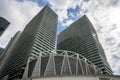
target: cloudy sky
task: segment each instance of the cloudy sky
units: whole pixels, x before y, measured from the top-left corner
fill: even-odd
[[[28,22],[46,5],[49,5],[59,16],[58,29],[58,33],[65,29],[66,28],[73,22],[79,18],[83,15],[86,14],[92,23],[97,32],[99,39],[104,49],[109,63],[111,67],[114,72],[114,74],[119,74],[120,76],[120,0],[1,0],[0,3],[0,16],[1,16],[8,20],[11,24],[0,38],[0,45],[1,47],[5,47],[9,41],[14,35],[18,30],[22,31]]]

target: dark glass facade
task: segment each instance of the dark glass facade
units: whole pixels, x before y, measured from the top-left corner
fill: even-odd
[[[28,23],[21,35],[16,46],[12,52],[11,52],[12,54],[8,61],[6,67],[5,65],[5,69],[2,71],[2,75],[0,76],[4,76],[11,73],[12,74],[13,72],[13,75],[9,75],[11,76],[14,76],[17,71],[19,72],[21,68],[25,66],[28,59],[30,57],[31,60],[33,60],[37,58],[41,52],[52,50],[56,49],[55,48],[56,35],[57,23],[58,17],[50,8],[46,6]]]
[[[0,18],[0,37],[2,34],[9,25],[10,23],[5,19],[1,17]]]
[[[66,29],[58,35],[57,45],[57,49],[60,50],[67,50],[76,52],[83,55],[85,57],[90,61],[96,65],[96,66],[102,70],[103,74],[107,74],[111,75],[112,73],[111,69],[106,59],[106,58],[103,48],[101,46],[97,36],[96,32],[88,18],[85,15],[72,24]]]

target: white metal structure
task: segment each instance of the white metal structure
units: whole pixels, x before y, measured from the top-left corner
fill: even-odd
[[[38,59],[32,61],[28,61],[25,71],[24,75],[23,76],[24,78],[33,77],[47,76],[60,75],[73,75],[86,74],[84,75],[88,74],[101,75],[102,73],[100,69],[99,69],[92,63],[83,56],[75,52],[62,50],[58,50],[56,51],[51,51],[41,52],[41,55],[39,55]]]

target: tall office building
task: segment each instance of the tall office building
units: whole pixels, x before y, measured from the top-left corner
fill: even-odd
[[[21,35],[16,46],[12,52],[10,53],[12,53],[11,57],[10,57],[8,62],[5,64],[7,64],[2,72],[1,78],[2,77],[3,77],[9,74],[9,75],[8,79],[12,79],[12,77],[16,77],[14,76],[18,74],[16,74],[14,73],[18,71],[18,73],[20,69],[25,66],[28,59],[30,56],[31,60],[32,60],[37,58],[41,52],[52,50],[56,49],[55,48],[56,34],[57,23],[58,17],[50,8],[46,6],[28,23]]]
[[[5,30],[9,25],[10,23],[5,19],[1,17],[0,18],[0,37],[2,35]]]
[[[87,17],[87,16],[84,15],[84,16],[77,20],[77,21],[70,25],[70,27],[69,27],[63,31],[58,35],[57,45],[57,49],[60,50],[67,50],[76,52],[83,55],[85,57],[93,63],[99,68],[102,70],[103,74],[110,75],[112,74],[112,71],[106,59],[106,57],[103,49],[102,46],[101,46],[97,36],[96,32],[91,23]]]
[[[16,36],[12,37],[6,48],[5,48],[0,57],[0,73],[2,71],[2,67],[3,69],[6,64],[6,61],[9,60],[10,55],[12,55],[12,52],[11,54],[12,50],[14,50],[16,44],[21,34],[21,32],[19,31],[14,35]]]

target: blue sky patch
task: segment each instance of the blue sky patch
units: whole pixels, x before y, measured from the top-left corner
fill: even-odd
[[[57,35],[62,31],[68,27],[66,26],[62,26],[60,21],[59,23],[58,21],[57,30]]]
[[[48,2],[44,0],[37,0],[39,6],[44,6],[49,5],[47,6],[51,7],[51,4]]]
[[[69,18],[70,19],[74,20],[78,19],[78,15],[80,11],[80,6],[76,6],[76,8],[75,9],[71,8],[67,9],[68,14],[67,14]]]

